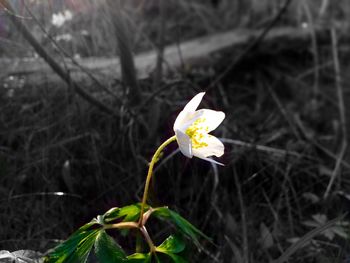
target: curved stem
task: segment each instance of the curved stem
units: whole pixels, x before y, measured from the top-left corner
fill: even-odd
[[[119,222],[121,223],[111,224],[106,224],[102,227],[105,229],[115,229],[113,228],[124,229],[137,228],[140,226],[137,223],[133,222]]]
[[[148,209],[147,212],[144,213],[142,217],[142,220],[141,225],[144,226],[147,222],[148,219],[154,211],[154,210],[152,207]]]
[[[144,237],[150,249],[150,252],[153,253],[155,252],[156,248],[152,240],[149,235],[145,226],[141,226],[143,227],[140,227],[140,230]]]
[[[142,221],[145,205],[147,200],[150,183],[152,177],[153,169],[153,168],[155,164],[158,160],[160,155],[164,148],[172,142],[176,140],[176,136],[174,135],[161,144],[153,156],[149,165],[149,167],[144,190],[141,207],[139,222],[138,222],[141,227],[143,223],[143,219]]]

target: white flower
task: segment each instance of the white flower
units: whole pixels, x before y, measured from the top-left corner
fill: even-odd
[[[68,21],[73,19],[73,15],[71,11],[69,10],[65,10],[64,13],[65,20]]]
[[[64,41],[69,42],[73,40],[73,36],[72,35],[68,33],[69,34],[61,34],[55,37],[55,39],[57,42],[62,41]]]
[[[51,22],[54,26],[58,27],[61,27],[64,23],[65,22],[65,18],[63,14],[61,13],[56,13],[58,14],[53,14],[52,17]]]
[[[208,133],[217,128],[224,119],[225,117],[225,113],[208,109],[204,109],[196,110],[206,92],[201,92],[194,97],[184,108],[179,114],[175,121],[173,128],[175,132],[176,139],[178,143],[180,151],[186,156],[190,158],[194,156],[214,163],[221,164],[207,157],[211,156],[215,156],[219,157],[223,155],[224,151],[224,145],[220,140]]]
[[[51,23],[55,26],[57,27],[61,27],[66,21],[72,20],[73,16],[72,12],[69,10],[65,10],[63,13],[61,12],[52,15]]]

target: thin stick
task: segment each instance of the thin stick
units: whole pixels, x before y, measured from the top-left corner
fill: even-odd
[[[339,116],[342,135],[341,133],[342,138],[340,150],[336,161],[334,170],[333,170],[331,178],[329,182],[326,190],[324,194],[324,200],[328,197],[333,184],[336,178],[340,176],[340,172],[341,164],[345,154],[347,147],[348,142],[347,141],[346,117],[345,110],[343,91],[340,66],[338,54],[337,43],[337,38],[336,31],[333,27],[331,31],[332,47],[332,53],[334,62],[335,80],[336,87],[337,91],[338,102],[339,108]]]
[[[311,40],[311,46],[313,55],[314,69],[313,73],[314,73],[313,94],[313,98],[317,98],[319,94],[319,70],[320,72],[319,65],[319,59],[318,46],[314,21],[311,13],[310,8],[307,3],[307,1],[302,1],[307,19],[309,23],[311,28],[310,32]],[[317,105],[315,105],[316,110],[317,109]],[[317,101],[318,100],[314,101],[317,102]]]
[[[241,186],[240,182],[238,178],[236,170],[233,171],[234,177],[234,178],[237,190],[238,199],[240,207],[241,217],[242,230],[243,246],[243,255],[244,259],[243,261],[244,263],[248,263],[249,261],[249,255],[248,238],[247,229],[246,212],[243,198]]]
[[[267,87],[269,92],[276,104],[281,113],[287,122],[290,127],[291,130],[297,139],[300,140],[300,136],[296,128],[294,123],[291,118],[287,110],[284,106],[275,92],[268,83],[266,86]]]
[[[259,151],[275,154],[276,154],[283,157],[286,156],[293,156],[298,158],[302,158],[315,159],[311,156],[308,156],[298,152],[285,150],[271,147],[263,145],[259,145],[254,143],[244,142],[245,141],[236,140],[225,138],[220,138],[221,141],[225,143],[231,144],[243,147],[251,148],[255,149]]]

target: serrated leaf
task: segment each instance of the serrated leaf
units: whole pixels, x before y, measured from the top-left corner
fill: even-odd
[[[184,234],[190,238],[197,246],[201,246],[198,240],[199,235],[209,241],[211,241],[211,239],[195,227],[188,221],[175,212],[166,207],[161,207],[159,208],[155,208],[153,213],[156,217],[169,220]]]
[[[107,234],[104,230],[101,230],[98,234],[95,241],[95,253],[100,263],[109,263],[114,262],[112,263],[126,262],[123,260],[126,260],[126,256],[122,248],[117,244],[113,238],[108,235]]]
[[[78,244],[78,246],[74,252],[68,259],[63,262],[66,263],[75,263],[80,262],[78,263],[83,263],[87,262],[87,259],[93,246],[95,242],[96,237],[99,231],[100,230],[92,230],[90,234],[83,240]]]
[[[135,204],[127,206],[121,208],[119,212],[119,214],[121,217],[125,217],[123,219],[123,221],[135,221],[139,218],[141,210],[141,205],[139,204]],[[145,211],[147,211],[146,208]]]
[[[129,255],[126,262],[131,263],[150,263],[151,261],[151,254],[149,253],[145,254],[141,253],[134,253],[136,254]]]
[[[121,208],[116,207],[109,210],[103,215],[103,218],[104,222],[108,223],[114,221],[114,220],[123,218],[123,221],[135,221],[139,218],[141,209],[141,204],[137,203],[139,204],[128,205],[130,206],[125,206]],[[149,207],[145,206],[145,211],[147,211]]]
[[[94,243],[97,235],[100,229],[84,230],[91,226],[90,222],[89,224],[85,225],[72,234],[71,237],[59,245],[51,252],[49,254],[45,259],[44,263],[75,263],[77,262],[82,263],[86,262],[87,258]]]
[[[88,230],[90,228],[93,226],[96,226],[101,224],[95,219],[94,219],[92,220],[88,223],[80,227],[75,233],[76,233]]]
[[[110,209],[102,216],[104,221],[107,222],[113,221],[113,220],[117,219],[119,214],[120,208],[118,207],[114,207]]]
[[[183,240],[178,236],[171,235],[160,245],[157,248],[156,246],[156,251],[164,253],[172,253],[176,254],[182,252],[185,248],[185,244]]]

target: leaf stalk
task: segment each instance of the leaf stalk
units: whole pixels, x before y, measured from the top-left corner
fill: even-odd
[[[145,184],[145,186],[142,201],[140,215],[139,222],[138,222],[140,227],[142,227],[144,222],[143,217],[143,215],[145,207],[147,200],[149,189],[151,178],[152,178],[153,170],[155,164],[159,159],[160,155],[162,152],[164,148],[172,142],[176,140],[176,136],[174,135],[161,144],[156,151],[153,156],[149,165],[149,167]]]

